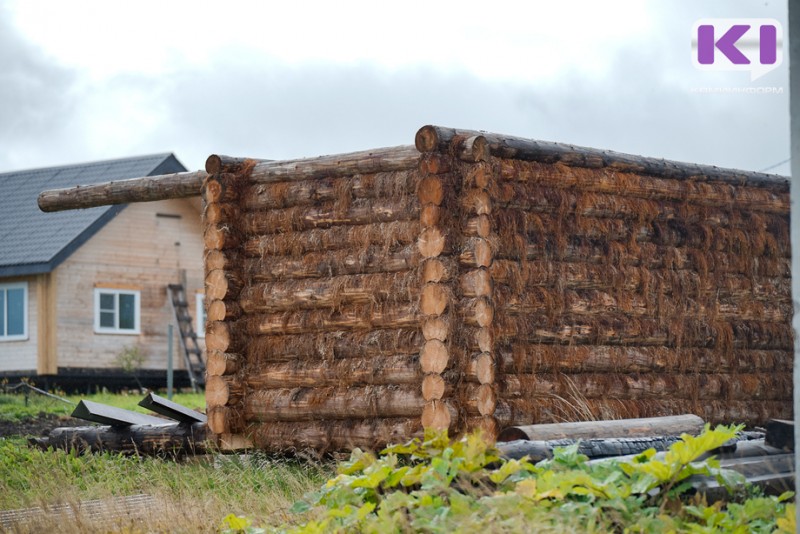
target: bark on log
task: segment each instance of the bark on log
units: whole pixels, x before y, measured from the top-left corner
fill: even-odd
[[[303,388],[253,391],[248,394],[244,401],[245,417],[249,422],[294,421],[305,421],[339,419],[361,419],[375,417],[420,417],[424,403],[418,386],[407,387],[393,386],[365,386],[367,387],[319,388]]]
[[[238,372],[241,367],[241,357],[239,354],[216,351],[207,351],[206,362],[206,371],[209,376],[213,376],[232,375]]]
[[[215,174],[223,172],[232,173],[238,173],[248,164],[253,164],[261,162],[268,162],[273,160],[256,159],[252,158],[236,157],[212,154],[207,159],[205,163],[205,169],[208,174]]]
[[[784,350],[750,350],[740,349],[723,352],[719,350],[704,348],[637,347],[594,345],[551,345],[516,343],[502,346],[497,349],[498,368],[505,374],[554,373],[617,373],[621,372],[636,373],[675,373],[688,372],[711,373],[781,373],[792,372],[792,352]],[[474,342],[471,348],[480,350]]]
[[[419,152],[412,146],[398,146],[350,153],[301,159],[258,163],[251,172],[250,181],[254,183],[267,183],[302,180],[349,175],[401,171],[410,169],[416,166],[420,157]]]
[[[618,172],[632,172],[683,180],[720,182],[726,184],[773,188],[788,192],[788,180],[784,177],[768,174],[735,170],[631,155],[609,151],[556,143],[539,141],[492,133],[462,130],[429,125],[421,128],[416,134],[415,145],[420,152],[445,151],[455,136],[481,136],[485,138],[492,155],[501,158],[510,158],[547,163],[559,163],[570,166],[593,168],[607,167]]]
[[[485,161],[489,159],[491,154],[486,140],[481,134],[460,139],[454,147],[454,150],[460,159],[465,162],[474,163]]]
[[[490,215],[492,212],[492,202],[488,192],[477,189],[472,189],[464,193],[460,199],[461,205],[466,212],[471,215],[481,216],[482,215]]]
[[[205,423],[183,424],[165,422],[165,424],[156,426],[146,425],[135,425],[124,427],[100,426],[72,427],[61,427],[53,430],[42,444],[45,448],[50,447],[67,450],[100,452],[105,451],[133,454],[164,456],[191,454],[203,454],[206,450],[207,431]]]
[[[299,232],[249,237],[244,243],[243,248],[246,256],[261,258],[267,256],[290,256],[294,258],[312,252],[341,251],[345,250],[352,254],[356,251],[369,251],[372,246],[395,248],[416,243],[421,231],[419,221],[410,221],[395,221],[387,223],[375,223],[353,226],[339,226],[326,229],[316,229]]]
[[[346,250],[326,252],[310,252],[299,257],[245,258],[243,271],[246,276],[255,283],[276,282],[291,279],[317,279],[351,275],[387,273],[395,273],[414,269],[421,259],[416,246],[411,245],[395,250],[386,250],[386,246],[376,245],[362,251]]]
[[[415,305],[407,304],[384,310],[368,306],[353,305],[342,311],[320,310],[314,310],[289,313],[268,313],[256,315],[244,319],[246,332],[251,335],[280,334],[299,334],[329,332],[339,330],[358,330],[411,327],[419,325],[419,317]]]
[[[238,205],[230,203],[207,203],[204,208],[203,215],[204,224],[211,225],[219,225],[229,223],[235,223],[241,216],[241,211]]]
[[[324,333],[284,334],[250,337],[247,346],[247,360],[255,363],[268,362],[283,362],[299,360],[331,360],[357,358],[366,361],[405,354],[418,354],[424,342],[423,336],[416,324],[408,328],[390,329],[371,329],[359,332],[333,331]]]
[[[359,304],[383,302],[407,302],[415,297],[417,281],[414,271],[397,273],[384,273],[349,275],[299,283],[294,280],[250,285],[243,290],[239,296],[239,302],[245,313],[252,314],[279,311],[293,311],[299,309],[339,308],[346,304]]]
[[[464,188],[471,188],[488,189],[490,183],[494,182],[491,167],[487,162],[481,162],[469,166],[469,167],[464,174],[464,179],[463,184]]]
[[[299,425],[293,422],[274,422],[250,425],[249,429],[254,445],[261,450],[284,453],[293,449],[304,451],[310,449],[320,452],[344,450],[349,451],[356,447],[366,449],[379,450],[390,444],[403,442],[413,437],[421,437],[422,428],[419,416],[410,418],[383,418],[364,420],[309,421]]]
[[[415,354],[398,354],[375,359],[363,358],[355,358],[332,360],[296,360],[287,362],[265,363],[256,365],[246,377],[247,388],[253,390],[306,387],[311,387],[385,385],[418,385],[423,377],[419,363],[419,357]]]
[[[318,228],[327,228],[340,225],[351,226],[398,221],[418,220],[420,213],[420,205],[408,198],[396,200],[358,199],[353,201],[348,209],[340,209],[334,204],[319,206],[309,206],[293,207],[265,212],[248,212],[243,215],[240,222],[242,230],[248,235],[259,234],[257,235],[294,232]]]
[[[239,295],[244,283],[241,277],[237,272],[217,270],[212,270],[206,275],[205,282],[205,293],[206,297],[209,301],[214,300],[236,299]]]
[[[114,181],[71,188],[42,191],[38,198],[38,204],[41,211],[48,212],[75,209],[82,209],[99,206],[152,201],[199,196],[203,182],[207,175],[204,171],[196,171]]]
[[[651,448],[657,451],[665,451],[674,444],[682,439],[678,436],[661,436],[657,437],[626,437],[614,438],[580,439],[532,440],[523,439],[511,441],[505,441],[498,446],[501,456],[508,459],[520,459],[527,456],[531,462],[536,462],[553,457],[553,452],[555,448],[571,446],[578,444],[578,453],[585,455],[591,459],[595,459],[639,454]]]
[[[513,427],[502,430],[498,436],[498,442],[506,442],[520,439],[544,441],[563,439],[584,439],[665,436],[676,436],[686,433],[692,435],[697,435],[701,433],[705,423],[702,418],[692,414],[684,414],[672,416],[647,418],[544,424]]]
[[[331,201],[348,202],[353,199],[383,198],[396,199],[413,195],[420,177],[418,173],[411,171],[401,171],[308,180],[265,184],[254,184],[245,189],[242,195],[242,206],[249,211],[262,211],[266,209],[280,209],[295,206],[312,206]]]

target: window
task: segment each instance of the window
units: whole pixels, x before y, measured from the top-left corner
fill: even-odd
[[[0,284],[0,341],[24,340],[28,339],[28,282],[20,282],[22,283]]]
[[[96,288],[94,296],[95,304],[95,333],[140,334],[140,291],[108,289],[100,289]]]
[[[205,337],[206,314],[205,303],[205,295],[201,293],[197,293],[196,296],[196,315],[195,313],[196,321],[195,330],[198,336],[202,338]]]

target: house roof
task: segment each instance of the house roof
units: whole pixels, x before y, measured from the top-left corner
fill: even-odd
[[[37,197],[42,190],[100,183],[107,181],[187,171],[171,152],[144,156],[4,173],[0,173],[0,267],[0,277],[16,276],[50,272],[119,213],[126,206],[106,206],[87,209],[48,213],[41,212],[37,205]]]

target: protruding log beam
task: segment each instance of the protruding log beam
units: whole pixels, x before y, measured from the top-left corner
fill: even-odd
[[[441,317],[432,317],[425,320],[422,326],[423,337],[427,340],[431,340],[446,341],[450,332],[449,324]]]
[[[420,364],[423,372],[428,373],[436,373],[441,374],[446,369],[449,359],[449,352],[447,346],[440,340],[432,339],[425,342],[420,353]]]
[[[471,163],[475,163],[488,160],[491,154],[486,139],[481,135],[476,135],[457,140],[456,145],[454,148],[456,153],[461,160]]]
[[[446,240],[445,236],[438,227],[433,227],[429,228],[424,228],[419,235],[418,244],[419,251],[423,258],[428,258],[437,257],[445,251]]]
[[[438,400],[452,395],[452,388],[440,374],[426,374],[422,380],[422,396],[425,401]]]
[[[244,387],[240,380],[235,376],[226,376],[212,375],[207,377],[205,388],[205,394],[206,402],[209,407],[216,406],[234,405],[238,403],[242,400],[244,393]]]
[[[447,430],[452,424],[458,420],[458,411],[446,400],[433,400],[426,403],[422,412],[421,422],[425,429],[440,430]]]
[[[539,141],[491,133],[456,129],[429,125],[421,128],[416,134],[415,145],[420,152],[445,151],[455,137],[483,136],[486,140],[492,155],[501,158],[509,158],[553,164],[558,163],[570,166],[594,168],[608,168],[615,171],[639,173],[670,178],[697,181],[714,181],[736,185],[746,185],[781,189],[788,193],[788,180],[784,177],[761,173],[720,168],[713,166],[693,164],[631,155],[609,151],[550,142]]]
[[[231,324],[223,321],[212,321],[207,323],[205,342],[207,351],[214,351],[238,353],[245,344],[244,336],[237,332],[235,333],[231,332]]]
[[[230,271],[212,270],[207,275],[205,281],[205,294],[207,299],[214,300],[234,299],[238,297],[244,283],[241,277],[238,273]]]
[[[269,162],[274,160],[246,158],[212,154],[207,159],[205,163],[205,169],[208,174],[216,174],[222,172],[233,173],[240,172],[246,164],[254,164],[262,162]]]
[[[207,175],[205,171],[198,171],[165,175],[151,176],[69,188],[43,191],[38,198],[39,208],[45,212],[50,212],[74,209],[83,209],[99,206],[163,200],[173,198],[183,198],[199,196],[203,182]]]
[[[236,229],[229,225],[225,224],[221,225],[212,225],[206,226],[203,237],[205,249],[209,250],[218,249],[216,250],[235,249],[240,246],[241,240],[239,233]]]
[[[693,414],[645,418],[543,424],[513,427],[505,429],[498,434],[498,441],[505,442],[521,439],[545,441],[561,439],[583,439],[664,436],[676,436],[685,433],[692,435],[697,435],[701,433],[705,423],[701,417]]]
[[[212,300],[207,305],[208,309],[206,317],[207,321],[232,321],[238,319],[243,313],[241,307],[237,301],[229,300]]]
[[[237,373],[241,367],[242,359],[240,355],[233,353],[228,353],[216,350],[207,352],[206,361],[206,371],[209,376],[214,376],[231,375]]]

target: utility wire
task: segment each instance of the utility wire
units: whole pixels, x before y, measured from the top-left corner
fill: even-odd
[[[789,158],[762,169],[757,172],[763,172],[771,170],[792,160],[791,156]]]

